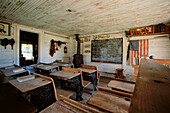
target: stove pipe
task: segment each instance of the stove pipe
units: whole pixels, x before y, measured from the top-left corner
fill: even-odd
[[[74,56],[73,63],[75,68],[77,68],[81,67],[81,64],[83,64],[83,55],[80,54],[80,43],[81,41],[79,37],[79,34],[75,34],[77,43],[77,54],[74,55],[73,58]]]
[[[77,54],[80,54],[80,41],[79,34],[75,34],[77,43]]]

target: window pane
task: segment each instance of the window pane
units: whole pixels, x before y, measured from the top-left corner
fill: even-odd
[[[28,60],[32,60],[33,58],[33,45],[31,44],[22,44],[22,51],[23,57],[27,58],[25,59]]]

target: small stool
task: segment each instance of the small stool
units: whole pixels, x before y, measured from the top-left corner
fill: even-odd
[[[117,74],[116,77],[123,79],[124,79],[123,73],[123,69],[116,69]]]

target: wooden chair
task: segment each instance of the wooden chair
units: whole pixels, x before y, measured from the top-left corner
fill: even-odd
[[[81,84],[83,87],[87,87],[90,83],[91,82],[83,80],[82,73],[80,69],[72,68],[70,68],[62,67],[62,70],[67,71],[78,73],[80,73],[81,79]]]
[[[97,66],[94,66],[81,64],[81,67],[84,68],[89,69],[96,70],[97,80],[98,84],[99,83],[100,77],[100,73],[98,73],[98,71]]]

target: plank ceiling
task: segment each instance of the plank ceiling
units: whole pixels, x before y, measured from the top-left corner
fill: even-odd
[[[162,23],[170,23],[170,0],[0,0],[0,20],[8,21],[41,29],[66,35],[71,36],[77,33],[81,35],[91,34],[103,32],[108,32],[118,30],[126,30],[132,28]]]

